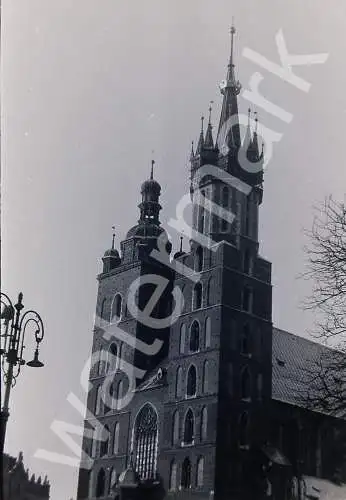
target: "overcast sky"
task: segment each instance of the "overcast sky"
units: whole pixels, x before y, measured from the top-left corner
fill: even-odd
[[[149,175],[151,151],[155,150],[156,176],[162,186],[163,222],[174,215],[176,203],[188,189],[187,161],[191,140],[198,137],[201,113],[206,114],[210,100],[215,100],[213,119],[216,125],[221,100],[217,85],[225,76],[230,44],[229,27],[234,16],[237,29],[236,53],[237,74],[245,90],[249,87],[249,80],[257,70],[265,76],[260,88],[265,97],[293,115],[290,124],[258,108],[261,125],[283,134],[265,174],[264,199],[261,209],[261,254],[273,263],[273,315],[275,325],[304,336],[312,326],[312,316],[300,309],[300,301],[310,292],[310,284],[296,278],[304,269],[304,228],[311,228],[314,205],[330,194],[342,200],[346,181],[345,164],[345,25],[346,3],[342,0],[327,2],[323,0],[187,0],[96,0],[4,0],[3,5],[2,32],[2,289],[14,299],[23,290],[25,307],[37,309],[45,320],[46,336],[42,349],[43,369],[35,371],[25,366],[12,395],[6,450],[16,456],[23,449],[25,462],[33,472],[49,475],[52,500],[76,498],[77,469],[32,457],[38,448],[73,455],[50,428],[55,419],[78,425],[83,419],[66,399],[71,391],[84,402],[85,396],[80,384],[80,375],[90,351],[97,286],[96,275],[100,271],[102,254],[111,245],[111,225],[117,228],[116,245],[137,219],[140,183]],[[294,67],[294,72],[311,83],[310,92],[304,92],[265,70],[244,56],[244,48],[255,50],[274,62],[280,63],[274,35],[282,28],[289,53],[297,54],[329,53],[326,64]],[[239,105],[245,113],[250,102],[240,96]],[[32,345],[28,340],[26,358],[30,359]],[[175,243],[178,236],[168,229]]]

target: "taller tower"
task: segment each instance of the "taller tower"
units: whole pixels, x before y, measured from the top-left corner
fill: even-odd
[[[271,356],[272,334],[271,307],[271,264],[259,256],[258,227],[258,210],[262,200],[263,154],[259,151],[256,119],[252,130],[250,117],[245,123],[245,138],[241,140],[238,100],[240,85],[236,79],[233,53],[235,29],[231,29],[231,52],[226,79],[221,86],[223,101],[217,135],[214,142],[211,114],[205,132],[203,119],[197,148],[191,152],[191,195],[193,207],[193,230],[188,253],[181,250],[173,255],[179,272],[174,272],[172,262],[153,258],[152,250],[165,248],[167,257],[172,249],[159,219],[161,187],[154,178],[152,163],[150,178],[142,184],[139,221],[127,234],[119,254],[113,244],[103,257],[104,269],[100,275],[93,342],[94,363],[90,373],[89,413],[85,425],[86,430],[95,427],[92,437],[85,436],[82,447],[92,459],[93,467],[89,473],[81,468],[78,499],[101,497],[110,499],[128,488],[132,499],[139,487],[148,499],[158,483],[166,494],[184,500],[194,491],[199,498],[242,498],[245,483],[251,492],[252,464],[263,439],[262,419],[264,405],[271,397]],[[166,322],[177,305],[179,293],[184,299],[184,307]],[[147,322],[142,313],[148,309],[151,321]],[[97,427],[97,422],[102,423],[102,434]]]

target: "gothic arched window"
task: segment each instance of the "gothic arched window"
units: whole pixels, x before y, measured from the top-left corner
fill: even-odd
[[[190,330],[190,337],[189,348],[191,352],[196,352],[199,350],[200,338],[200,328],[199,324],[195,319],[192,324]]]
[[[204,198],[205,196],[205,192],[203,191],[201,191],[200,198],[200,203],[198,207],[199,215],[198,226],[198,230],[200,233],[204,233],[205,219],[205,213],[204,202],[205,202]]]
[[[101,468],[98,473],[97,477],[96,486],[96,497],[99,498],[105,496],[105,472],[103,468]]]
[[[185,349],[186,331],[186,325],[184,322],[181,326],[180,331],[180,340],[179,349],[180,353],[184,353]]]
[[[124,384],[122,380],[118,382],[117,397],[117,410],[122,409],[123,388]]]
[[[118,421],[115,425],[114,429],[113,442],[113,454],[118,454],[119,450],[119,439],[120,425]]]
[[[242,372],[241,377],[241,398],[243,399],[247,399],[247,400],[251,398],[251,380],[250,373],[248,367],[245,367]]]
[[[106,425],[105,425],[102,430],[101,436],[100,451],[100,457],[102,457],[108,454],[109,444],[109,435],[110,435],[108,426]]]
[[[178,410],[176,410],[173,415],[172,424],[172,444],[174,445],[178,443],[179,441],[179,414]]]
[[[157,413],[151,404],[147,403],[142,408],[136,418],[134,433],[134,446],[135,468],[141,479],[149,479],[154,478],[156,471],[157,452],[158,422]]]
[[[239,421],[239,442],[240,446],[247,446],[249,442],[249,419],[248,414],[245,412],[241,414]]]
[[[113,493],[114,487],[116,485],[117,475],[116,470],[115,468],[111,468],[110,474],[109,477],[109,495],[110,497]]]
[[[117,293],[114,297],[112,305],[112,322],[117,322],[121,319],[122,307],[122,297],[120,293]]]
[[[209,348],[211,345],[211,318],[209,317],[207,317],[205,323],[205,348]]]
[[[108,352],[107,367],[107,371],[111,373],[115,371],[117,367],[118,354],[118,350],[117,346],[113,341],[110,346]]]
[[[222,190],[222,207],[225,209],[227,209],[229,205],[229,191],[228,187],[224,186]],[[221,231],[225,232],[226,231],[228,230],[228,222],[226,219],[222,218],[221,221]]]
[[[193,365],[191,365],[188,370],[187,379],[187,383],[186,394],[188,397],[192,397],[196,395],[197,380],[197,376],[196,367]]]
[[[194,438],[194,417],[193,413],[191,409],[189,409],[187,413],[186,413],[184,425],[184,443],[186,444],[190,444],[193,442]]]
[[[200,437],[201,441],[205,441],[207,438],[207,434],[208,418],[207,407],[203,407],[202,410],[201,414],[201,418]]]
[[[172,459],[170,466],[170,470],[169,489],[172,490],[176,490],[177,486],[177,463],[173,460]]]
[[[209,365],[208,360],[205,360],[203,367],[203,393],[208,393],[209,387]]]
[[[243,327],[242,335],[241,340],[241,353],[244,354],[249,354],[250,352],[250,342],[251,344],[250,337],[251,337],[249,325],[245,324]]]
[[[99,415],[103,413],[103,409],[102,392],[102,387],[103,386],[99,385],[96,390],[95,407],[95,415]]]
[[[209,306],[212,304],[213,300],[212,296],[213,280],[211,277],[208,282],[207,288],[206,299],[206,305]]]
[[[180,367],[178,367],[176,374],[176,399],[181,398],[182,394],[182,368]]]
[[[202,285],[200,282],[196,284],[193,290],[193,310],[200,309],[202,305]]]
[[[185,489],[191,488],[191,464],[190,459],[186,457],[183,462],[182,466],[181,483],[181,487]]]
[[[197,487],[202,487],[203,485],[204,466],[204,458],[200,456],[197,462],[196,482],[196,484]]]
[[[100,319],[105,319],[105,311],[106,299],[105,297],[102,301],[101,305],[100,314]]]
[[[195,256],[195,271],[198,272],[202,271],[203,263],[203,250],[201,246],[200,246],[196,249]]]

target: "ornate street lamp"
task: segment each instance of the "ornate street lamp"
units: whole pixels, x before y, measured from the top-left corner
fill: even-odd
[[[39,314],[31,309],[21,314],[24,305],[22,304],[23,294],[19,292],[17,304],[13,305],[9,297],[5,294],[1,292],[1,301],[2,309],[0,317],[3,327],[0,338],[0,358],[1,362],[0,371],[3,375],[3,384],[5,388],[4,398],[1,397],[0,426],[0,456],[2,461],[4,448],[6,429],[9,413],[9,401],[11,388],[16,384],[16,380],[19,375],[22,366],[25,365],[32,367],[41,367],[45,365],[39,359],[39,346],[44,336],[44,328],[42,320]],[[25,334],[29,325],[34,327],[34,334],[36,345],[34,357],[31,361],[27,362],[23,359],[24,344]],[[0,463],[1,471],[2,471],[2,463]]]

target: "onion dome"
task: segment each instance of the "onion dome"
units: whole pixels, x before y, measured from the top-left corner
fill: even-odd
[[[105,273],[109,272],[116,267],[120,265],[121,261],[121,259],[118,250],[114,248],[115,233],[114,232],[114,227],[113,225],[112,246],[112,247],[104,253],[104,255],[102,259],[103,263],[103,273]]]

